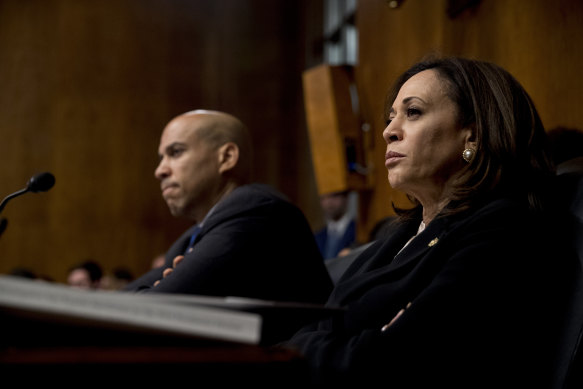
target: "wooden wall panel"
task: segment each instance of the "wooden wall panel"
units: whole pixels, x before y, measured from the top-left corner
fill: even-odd
[[[395,78],[409,66],[428,54],[460,55],[494,62],[506,68],[520,81],[532,97],[547,128],[562,126],[583,129],[583,79],[581,72],[583,65],[583,2],[575,0],[542,1],[520,0],[483,0],[451,19],[446,12],[449,4],[448,0],[404,0],[397,9],[390,8],[388,1],[360,0],[358,4],[357,25],[359,32],[359,64],[355,72],[362,103],[362,111],[375,136],[375,190],[367,195],[362,202],[360,232],[363,237],[381,217],[392,214],[391,201],[405,207],[409,203],[403,194],[390,188],[384,166],[385,143],[382,137],[385,96]]]
[[[342,107],[342,103],[346,101],[350,102],[348,80],[340,68],[323,65],[304,71],[303,81],[305,108],[313,163],[319,195],[348,190],[348,172],[344,140],[342,134],[342,127],[348,126],[350,122],[345,119],[353,113],[350,105]]]
[[[366,165],[367,150],[364,146],[364,138],[357,112],[354,112],[351,91],[353,82],[352,77],[352,69],[344,66],[332,66],[325,64],[304,71],[303,78],[304,104],[314,171],[319,195],[351,190],[363,190],[368,189],[367,176],[359,172],[357,166],[361,167]]]
[[[47,193],[27,194],[10,202],[1,216],[8,218],[9,226],[0,240],[0,272],[7,272],[20,265],[62,282],[70,265],[89,257],[101,262],[107,272],[120,265],[137,274],[147,270],[153,257],[164,250],[189,223],[171,217],[160,195],[159,186],[153,175],[157,160],[157,148],[161,129],[173,116],[195,108],[221,109],[239,116],[251,129],[256,151],[256,179],[279,188],[313,220],[319,217],[319,205],[310,160],[301,93],[301,71],[321,60],[321,53],[312,50],[321,22],[321,3],[308,1],[284,2],[265,0],[229,1],[103,0],[0,0],[0,197],[22,188],[32,174],[49,169],[56,177],[56,186]]]

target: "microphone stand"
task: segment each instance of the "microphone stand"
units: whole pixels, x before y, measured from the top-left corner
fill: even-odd
[[[5,218],[1,218],[0,221],[0,237],[1,237],[7,226],[7,219]]]
[[[25,193],[29,191],[29,188],[27,187],[11,194],[5,197],[0,204],[0,213],[2,212],[8,201],[15,197],[16,197]],[[7,219],[5,218],[1,218],[0,221],[0,237],[1,237],[7,226]]]
[[[7,202],[13,198],[23,194],[29,191],[29,190],[28,186],[27,188],[24,188],[5,197],[0,204],[0,213],[1,213],[5,206]]]

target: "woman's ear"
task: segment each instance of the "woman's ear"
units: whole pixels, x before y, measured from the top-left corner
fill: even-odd
[[[218,155],[219,161],[219,173],[223,173],[232,170],[237,164],[239,160],[239,148],[236,144],[232,142],[228,142],[223,145],[219,148]]]
[[[466,149],[471,149],[475,151],[477,150],[477,143],[475,127],[473,124],[462,130],[464,134],[465,148]]]

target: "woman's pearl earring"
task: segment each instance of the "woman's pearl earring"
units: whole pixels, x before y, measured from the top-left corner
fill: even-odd
[[[463,159],[467,162],[469,163],[474,159],[476,152],[475,150],[470,148],[466,148],[463,152],[462,155]]]

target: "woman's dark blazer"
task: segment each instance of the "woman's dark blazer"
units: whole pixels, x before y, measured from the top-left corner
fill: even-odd
[[[409,238],[417,232],[420,220],[408,221],[389,237],[373,245],[357,258],[338,282],[329,299],[328,305],[346,307],[344,315],[310,325],[299,331],[287,344],[302,351],[312,368],[315,382],[343,386],[373,384],[391,388],[417,388],[488,387],[529,388],[548,387],[556,338],[564,310],[565,295],[569,292],[571,268],[575,263],[574,257],[563,255],[559,232],[561,226],[534,215],[524,207],[510,200],[499,199],[490,202],[477,210],[460,215],[435,219],[399,253]],[[408,303],[412,304],[397,321],[385,331],[380,330]]]
[[[332,288],[332,283],[319,252],[309,225],[301,211],[269,186],[252,184],[238,187],[219,203],[204,222],[202,229],[196,238],[193,252],[186,255],[183,261],[170,276],[162,280],[158,286],[151,287],[155,281],[162,279],[162,269],[154,269],[129,285],[126,290],[147,292],[249,297],[270,300],[324,303]],[[171,246],[166,255],[166,267],[170,267],[174,256],[184,254],[194,227],[187,231]]]

